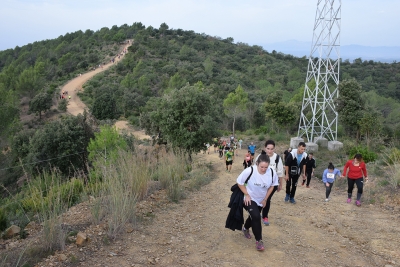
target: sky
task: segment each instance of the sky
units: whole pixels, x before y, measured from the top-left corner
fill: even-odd
[[[164,22],[171,28],[175,29],[192,30],[196,32],[223,38],[232,37],[235,42],[241,42],[253,45],[258,45],[295,40],[303,42],[311,42],[318,0],[181,0],[46,0],[2,0],[0,6],[0,51],[17,46],[22,46],[32,42],[55,38],[70,32],[90,30],[96,31],[104,27],[110,28],[114,25],[120,26],[124,24],[131,25],[135,22],[140,22],[147,26],[158,28]],[[341,5],[341,22],[340,45],[347,45],[355,44],[369,46],[400,46],[400,17],[398,13],[400,9],[400,0],[344,0]],[[320,6],[326,2],[322,0]]]

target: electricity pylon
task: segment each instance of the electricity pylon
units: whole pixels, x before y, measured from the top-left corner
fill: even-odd
[[[305,85],[301,112],[298,133],[298,137],[306,137],[309,142],[314,142],[314,138],[318,137],[325,138],[331,141],[337,141],[337,134],[338,114],[336,110],[334,101],[338,96],[340,61],[340,41],[341,7],[341,0],[337,1],[331,0],[318,0],[311,51],[309,58],[307,74]]]

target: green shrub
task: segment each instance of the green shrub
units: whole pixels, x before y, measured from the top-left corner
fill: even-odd
[[[348,154],[351,160],[353,158],[355,154],[361,154],[363,158],[363,159],[366,163],[375,161],[377,158],[377,154],[369,150],[367,147],[359,145],[360,146],[351,147],[348,152]]]
[[[264,141],[265,139],[265,135],[264,134],[260,134],[259,136],[258,134],[258,140],[260,141]]]
[[[268,130],[267,127],[268,126],[260,126],[258,129],[254,130],[254,134],[260,135],[261,134],[266,134]]]
[[[58,105],[58,109],[63,112],[66,112],[67,111],[68,101],[66,99],[62,99],[59,103]]]
[[[391,165],[396,163],[400,162],[400,150],[396,148],[392,148],[387,156],[386,162]]]

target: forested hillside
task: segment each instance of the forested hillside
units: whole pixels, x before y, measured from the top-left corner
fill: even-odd
[[[161,98],[182,87],[195,85],[204,89],[212,99],[211,105],[216,106],[216,121],[222,130],[230,131],[234,119],[236,129],[241,131],[252,130],[256,132],[285,131],[289,134],[296,134],[303,92],[303,87],[308,62],[306,58],[299,58],[274,51],[265,51],[261,46],[250,46],[244,43],[235,43],[233,38],[224,39],[181,29],[171,29],[164,22],[159,28],[147,27],[140,23],[103,28],[95,32],[90,30],[69,33],[52,40],[40,41],[0,52],[0,106],[0,123],[1,145],[4,151],[0,156],[4,177],[13,177],[8,180],[13,182],[23,172],[13,173],[12,166],[47,158],[52,154],[38,150],[47,147],[43,138],[56,138],[43,134],[53,131],[79,131],[83,136],[79,145],[66,145],[68,154],[80,153],[93,135],[93,130],[86,122],[86,117],[76,119],[60,116],[59,122],[45,123],[40,118],[54,104],[60,113],[64,110],[58,100],[61,86],[68,80],[107,62],[116,57],[121,43],[130,40],[134,40],[125,58],[113,68],[95,77],[85,85],[81,97],[89,107],[93,116],[100,120],[126,117],[133,124],[139,126],[140,115],[145,116]],[[365,117],[365,123],[377,121],[380,126],[375,128],[376,135],[386,142],[396,140],[400,132],[400,63],[388,64],[358,59],[353,62],[341,62],[341,80],[354,78],[360,90],[364,114],[372,110],[373,118]],[[224,102],[235,91],[242,92],[246,102],[239,115],[228,116]],[[339,136],[357,135],[361,140],[372,136],[368,127],[360,125],[355,134],[344,124],[339,127]],[[29,122],[20,122],[21,104],[29,104],[29,112],[39,114],[39,119]],[[342,104],[348,103],[348,99],[342,99]],[[42,165],[33,165],[36,169]],[[63,166],[65,173],[68,168]]]

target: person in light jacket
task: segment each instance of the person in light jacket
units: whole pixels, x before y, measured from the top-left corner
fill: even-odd
[[[341,177],[341,173],[340,170],[336,169],[335,169],[334,165],[330,162],[327,169],[325,169],[322,176],[322,180],[326,187],[326,197],[325,201],[328,202],[330,199],[330,195],[333,184],[337,176]]]

